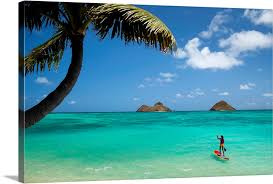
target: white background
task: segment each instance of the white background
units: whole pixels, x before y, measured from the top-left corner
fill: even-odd
[[[18,0],[8,0],[4,1],[1,1],[0,7],[1,19],[0,23],[1,27],[0,42],[1,47],[0,51],[1,55],[0,62],[0,139],[0,184],[11,184],[18,183],[17,181],[18,147],[18,130],[17,126],[18,98],[18,54],[17,56],[18,50]],[[149,4],[172,5],[196,6],[209,7],[218,7],[241,8],[260,8],[273,9],[273,0],[81,0],[81,2],[112,2],[136,4]],[[202,184],[224,184],[249,183],[247,184],[261,183],[265,184],[273,182],[273,175],[267,176],[247,176],[225,177],[188,178],[176,179],[151,180],[125,181],[113,181],[91,182],[74,182],[75,184],[82,183],[96,184],[97,183],[106,184],[110,183],[119,184],[167,184],[171,183],[176,184],[181,183]]]

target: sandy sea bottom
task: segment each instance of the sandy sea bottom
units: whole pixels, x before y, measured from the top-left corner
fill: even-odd
[[[183,112],[161,113],[55,113],[48,116],[36,125],[26,130],[25,149],[25,182],[34,182],[72,181],[89,180],[135,179],[210,176],[272,174],[272,111],[266,111],[207,112]],[[225,138],[226,154],[230,159],[229,161],[219,161],[212,154],[213,150],[218,149],[219,143],[216,138],[216,134],[223,134]]]

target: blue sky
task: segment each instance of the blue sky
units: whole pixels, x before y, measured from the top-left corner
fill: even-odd
[[[107,38],[101,42],[90,28],[87,34],[84,44],[84,58],[82,71],[78,80],[72,91],[55,110],[55,112],[86,112],[135,111],[142,104],[152,105],[159,100],[172,109],[177,111],[192,110],[207,110],[219,100],[225,100],[237,109],[272,109],[272,11],[266,10],[254,10],[232,9],[153,6],[138,6],[151,12],[162,20],[170,29],[176,38],[178,46],[177,52],[170,54],[165,54],[153,48],[148,48],[143,45],[132,44],[126,45],[120,40]],[[27,75],[25,86],[25,103],[27,108],[36,104],[58,85],[65,75],[70,62],[71,52],[67,47],[58,71],[49,71]],[[26,33],[26,53],[50,37],[54,31],[50,28],[40,32]]]

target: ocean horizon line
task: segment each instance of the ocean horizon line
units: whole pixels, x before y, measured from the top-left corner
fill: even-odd
[[[63,112],[59,111],[57,112],[51,112],[50,114],[67,113],[161,113],[160,111],[156,112],[144,112],[128,111],[76,111],[72,112],[67,111]],[[272,111],[273,109],[237,109],[234,111],[210,111],[213,112],[228,112],[245,111]],[[165,113],[182,112],[207,112],[211,110],[178,110],[180,111],[173,110],[175,111],[167,112],[163,112]]]

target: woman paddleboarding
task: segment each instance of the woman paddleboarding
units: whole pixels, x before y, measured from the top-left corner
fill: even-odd
[[[222,134],[220,138],[217,134],[217,139],[219,139],[220,140],[220,144],[219,149],[220,155],[222,155],[221,152],[223,153],[223,157],[224,155],[225,150],[224,145],[224,138]]]

